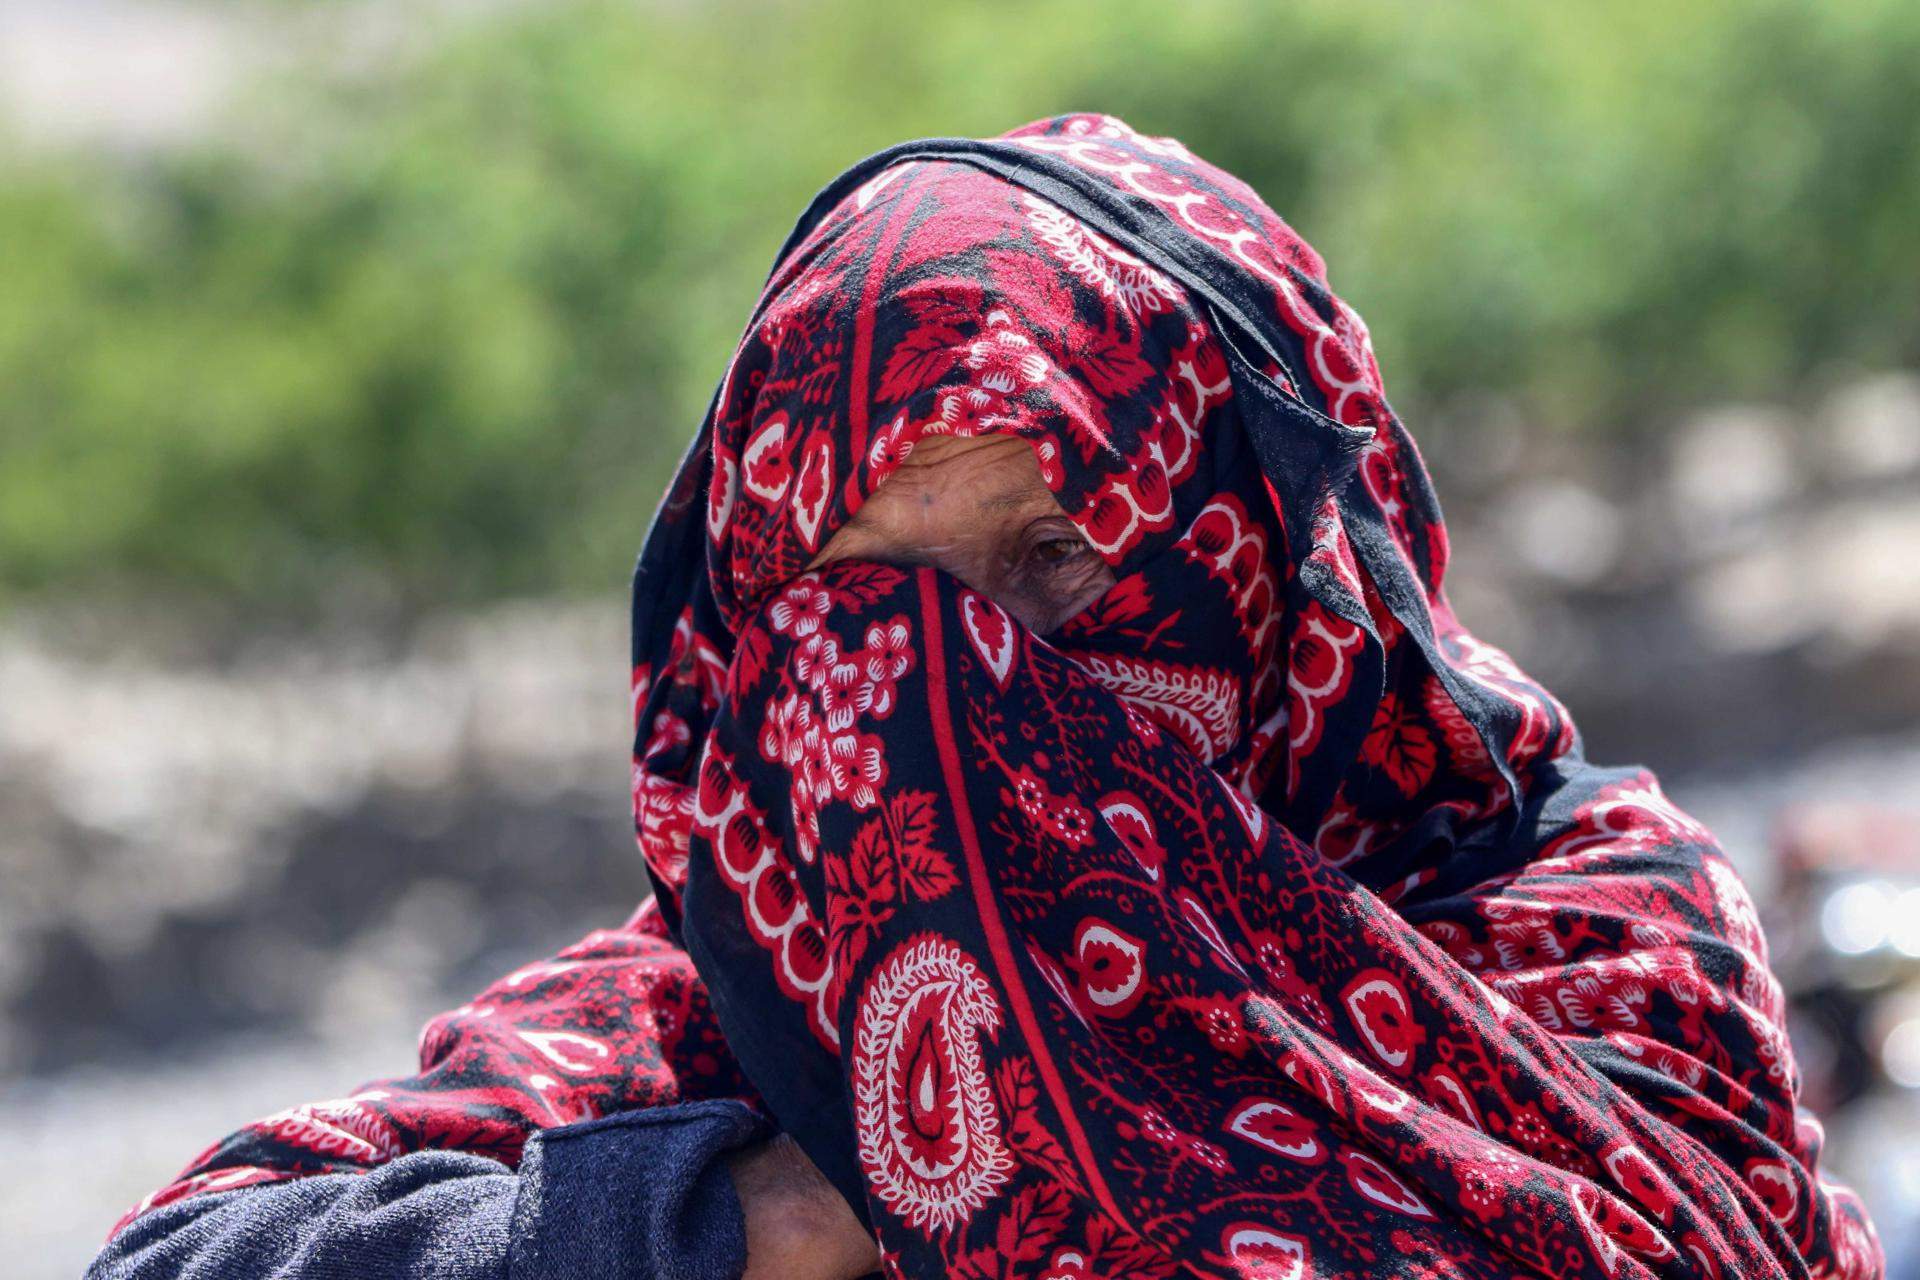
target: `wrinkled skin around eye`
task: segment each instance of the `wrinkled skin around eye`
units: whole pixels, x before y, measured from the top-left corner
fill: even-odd
[[[934,436],[921,439],[903,464],[877,487],[853,519],[832,537],[810,567],[853,558],[937,567],[996,601],[1035,633],[1047,634],[1093,603],[1116,582],[1113,573],[1046,488],[1030,445],[1014,436],[955,437]]]

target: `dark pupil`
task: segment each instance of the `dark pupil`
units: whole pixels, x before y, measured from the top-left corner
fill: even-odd
[[[1038,544],[1035,551],[1039,558],[1050,563],[1057,563],[1071,557],[1077,550],[1077,539],[1069,538],[1053,538]]]

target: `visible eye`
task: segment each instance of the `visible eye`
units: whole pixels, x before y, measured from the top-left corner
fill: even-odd
[[[1102,557],[1069,519],[1057,516],[1035,521],[1022,530],[1006,566],[1007,571],[988,593],[1036,633],[1045,636],[1093,602],[1113,584],[1113,574]]]
[[[1030,553],[1034,559],[1049,567],[1061,565],[1092,550],[1084,540],[1076,536],[1057,536],[1044,539],[1032,545]]]

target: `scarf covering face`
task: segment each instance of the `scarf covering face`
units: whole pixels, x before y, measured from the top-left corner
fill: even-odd
[[[987,141],[931,140],[880,153],[825,190],[790,239],[642,553],[634,586],[634,814],[656,897],[630,922],[516,974],[427,1029],[421,1075],[271,1118],[214,1147],[151,1204],[207,1189],[370,1165],[425,1145],[478,1149],[510,1161],[531,1129],[686,1097],[750,1096],[792,1134],[874,1228],[891,1275],[1113,1280],[1133,1276],[1878,1277],[1882,1257],[1858,1199],[1815,1176],[1821,1131],[1796,1105],[1798,1082],[1752,903],[1710,835],[1670,803],[1647,772],[1589,766],[1559,703],[1454,618],[1444,598],[1446,530],[1413,443],[1387,406],[1363,323],[1328,290],[1323,263],[1244,183],[1109,116],[1066,116]],[[1045,638],[947,574],[864,562],[805,568],[926,434],[1014,434],[1030,443],[1046,484],[1118,578],[1101,600]]]

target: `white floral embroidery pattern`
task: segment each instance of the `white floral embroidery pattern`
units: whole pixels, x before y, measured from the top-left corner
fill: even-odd
[[[1171,281],[1156,269],[1118,247],[1055,206],[1029,193],[1023,197],[1032,229],[1074,275],[1109,299],[1117,296],[1134,313],[1158,313],[1180,301],[1180,295]]]

